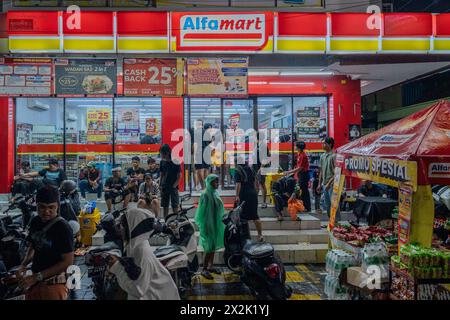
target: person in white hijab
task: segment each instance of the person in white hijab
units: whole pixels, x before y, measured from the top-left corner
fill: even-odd
[[[148,241],[153,228],[154,217],[148,210],[137,208],[128,209],[122,218],[121,226],[124,240],[124,248],[127,257],[134,259],[134,262],[141,270],[139,277],[135,280],[130,279],[123,266],[116,257],[111,256],[109,267],[109,271],[115,275],[121,288],[128,293],[128,300],[180,300],[178,290],[169,272],[160,262],[156,257],[153,252]]]

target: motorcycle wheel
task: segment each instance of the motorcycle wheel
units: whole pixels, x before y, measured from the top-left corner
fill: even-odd
[[[242,256],[239,254],[225,254],[224,257],[225,263],[230,270],[238,274],[241,274],[242,272]]]

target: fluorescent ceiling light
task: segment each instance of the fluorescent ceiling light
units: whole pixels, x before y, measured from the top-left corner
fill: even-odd
[[[278,71],[249,71],[248,74],[250,76],[277,76],[281,73]]]
[[[273,85],[297,85],[308,86],[312,86],[315,84],[312,82],[271,82],[268,84]]]
[[[334,72],[330,71],[318,72],[297,71],[284,71],[280,72],[281,77],[282,76],[329,76],[334,75]]]

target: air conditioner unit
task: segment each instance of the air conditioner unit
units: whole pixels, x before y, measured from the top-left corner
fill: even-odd
[[[40,111],[48,111],[50,108],[50,106],[39,101],[35,100],[34,103],[28,106],[29,109]]]
[[[72,122],[76,122],[78,119],[77,115],[72,113],[68,115],[67,120],[68,121]]]

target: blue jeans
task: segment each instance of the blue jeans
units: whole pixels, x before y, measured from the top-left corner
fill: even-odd
[[[86,196],[86,192],[91,193],[97,193],[97,198],[101,198],[103,186],[101,182],[98,183],[98,187],[97,190],[93,190],[91,185],[89,184],[88,180],[82,180],[81,182],[80,180],[79,186],[81,194],[81,195],[84,199]]]
[[[325,189],[325,185],[322,185],[322,189],[324,194],[324,205],[327,212],[328,217],[330,217],[331,207],[332,198],[333,190],[333,186],[329,186],[331,187],[327,190]],[[338,207],[337,213],[336,211],[335,222],[336,222],[340,221],[341,217],[340,216],[340,211]]]

